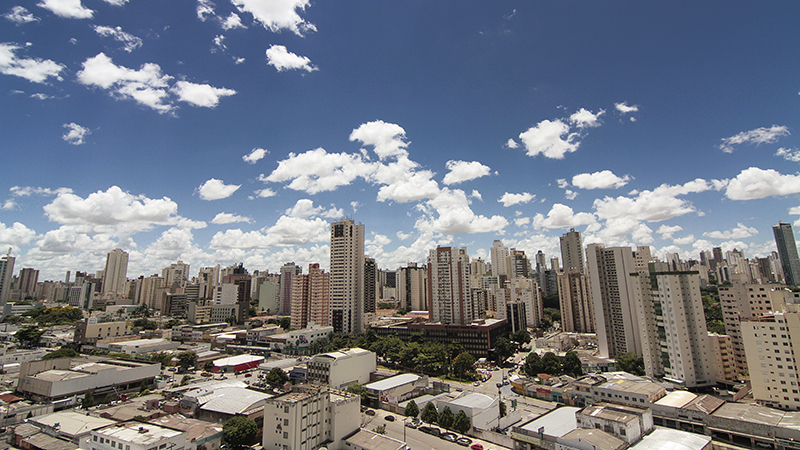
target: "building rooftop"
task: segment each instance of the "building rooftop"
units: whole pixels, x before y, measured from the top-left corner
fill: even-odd
[[[421,377],[415,374],[400,374],[395,376],[391,377],[365,385],[364,387],[368,390],[382,391],[418,381]]]
[[[364,429],[360,429],[356,434],[346,439],[347,444],[370,450],[400,450],[405,448],[405,444],[401,441]]]
[[[319,354],[314,357],[317,358],[330,358],[334,359],[341,358],[349,356],[362,354],[367,353],[371,351],[356,347],[349,349],[343,349],[338,351]]]
[[[457,398],[450,402],[451,404],[467,408],[481,409],[485,409],[492,405],[494,398],[484,394],[470,392]]]
[[[669,393],[664,397],[660,399],[654,403],[656,405],[673,407],[677,408],[681,408],[685,405],[694,400],[698,397],[697,395],[687,391],[674,391]]]
[[[79,436],[100,428],[116,423],[115,421],[103,418],[90,416],[72,411],[63,411],[45,415],[33,417],[28,420],[29,422],[52,428],[58,428],[59,432],[69,436]]]
[[[597,429],[584,429],[578,428],[562,436],[558,441],[566,441],[565,443],[572,441],[581,441],[592,445],[595,450],[619,450],[627,448],[626,442],[604,431]]]
[[[749,422],[760,425],[777,426],[784,417],[785,413],[783,411],[754,404],[730,403],[726,403],[712,413],[712,417],[733,420]]]
[[[521,426],[522,429],[530,433],[538,433],[539,428],[544,428],[544,434],[550,436],[561,437],[578,427],[576,417],[576,413],[581,408],[565,406],[556,409],[540,417]]]
[[[173,415],[164,416],[154,419],[149,420],[148,422],[156,425],[181,430],[187,432],[187,441],[199,441],[222,433],[222,425],[196,419],[185,417],[179,414],[171,414]]]
[[[292,392],[273,398],[273,400],[282,402],[287,403],[296,403],[304,400],[312,396],[311,394],[304,392]]]
[[[233,366],[241,364],[246,364],[254,362],[260,362],[266,359],[262,356],[259,356],[243,354],[235,356],[232,357],[219,359],[213,362],[216,367],[227,366]]]
[[[119,342],[112,343],[116,346],[133,347],[137,347],[150,345],[154,345],[163,343],[168,341],[166,339],[158,338],[152,339],[141,339],[129,341]]]
[[[579,414],[621,423],[627,423],[636,419],[648,410],[644,409],[621,405],[605,403],[594,403],[584,408]]]
[[[172,438],[185,432],[152,424],[144,424],[140,422],[127,422],[125,423],[117,423],[95,431],[95,433],[112,438],[119,441],[128,442],[147,447],[162,440]]]
[[[706,394],[698,397],[683,406],[684,409],[697,411],[709,414],[713,412],[726,403],[724,400]]]
[[[253,404],[261,402],[266,399],[273,397],[271,395],[249,389],[239,388],[226,388],[214,390],[214,392],[198,398],[202,410],[231,415],[239,414],[249,409]]]
[[[781,428],[795,430],[800,430],[800,413],[793,411],[786,411],[778,426]]]
[[[666,391],[664,387],[649,381],[633,381],[625,379],[613,379],[595,387],[595,389],[605,389],[640,394],[649,395],[658,394],[659,392]]]
[[[78,448],[78,444],[77,444],[60,439],[52,437],[43,433],[38,433],[24,439],[23,447],[28,448],[36,448],[52,450],[73,450]]]
[[[653,432],[646,436],[639,442],[630,448],[632,450],[692,450],[701,449],[708,445],[712,438],[708,436],[677,430],[662,428],[656,428]]]

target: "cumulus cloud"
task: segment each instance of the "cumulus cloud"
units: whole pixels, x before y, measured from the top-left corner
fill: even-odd
[[[222,180],[211,178],[197,188],[200,198],[204,200],[216,200],[230,197],[235,191],[239,189],[241,185],[225,185]]]
[[[500,232],[509,222],[501,216],[493,216],[489,218],[481,215],[477,215],[471,210],[468,199],[464,191],[458,189],[452,190],[445,188],[436,197],[429,200],[425,204],[427,212],[426,216],[417,220],[415,227],[421,231],[426,232],[449,233],[447,234],[463,233]]]
[[[758,234],[758,230],[756,228],[748,227],[740,223],[734,229],[726,231],[715,231],[703,233],[703,236],[714,239],[726,239],[726,240],[747,238]]]
[[[518,194],[516,194],[505,192],[503,196],[497,201],[504,204],[503,206],[507,207],[523,203],[528,203],[534,199],[536,195],[525,192]]]
[[[98,87],[110,91],[113,97],[124,99],[132,99],[161,113],[169,113],[175,109],[169,94],[174,93],[180,101],[188,102],[194,106],[213,108],[218,104],[221,97],[234,95],[237,91],[221,88],[216,88],[206,84],[197,84],[185,81],[178,81],[171,89],[168,84],[174,77],[162,73],[159,64],[146,63],[138,70],[131,69],[116,65],[105,53],[100,53],[94,57],[87,59],[83,64],[83,69],[78,72],[78,80],[81,84]]]
[[[83,6],[80,0],[42,0],[37,6],[47,9],[59,16],[64,18],[85,19],[92,18],[94,11]]]
[[[592,173],[584,173],[573,176],[572,184],[577,187],[583,189],[617,189],[627,184],[630,180],[630,176],[626,175],[622,177],[618,177],[609,170],[604,170]]]
[[[267,188],[266,188],[254,191],[255,197],[261,198],[266,198],[275,196],[277,194],[274,190]],[[250,197],[250,199],[253,199],[254,197]]]
[[[241,20],[240,16],[232,12],[228,17],[223,20],[221,25],[224,30],[228,30],[238,28],[247,28],[243,24]]]
[[[633,112],[638,112],[638,106],[636,105],[628,105],[626,101],[621,103],[615,103],[615,106],[616,110],[622,114],[625,114]]]
[[[310,0],[231,0],[234,5],[238,8],[240,12],[252,14],[255,20],[271,31],[278,32],[285,29],[293,32],[298,35],[302,36],[304,32],[311,32],[316,31],[316,27],[302,19],[297,12],[302,11],[310,4]]]
[[[287,159],[278,162],[278,166],[268,177],[260,177],[261,181],[280,182],[291,180],[287,187],[294,190],[304,191],[310,194],[334,190],[341,186],[350,184],[353,180],[360,176],[367,176],[372,170],[371,166],[365,163],[359,155],[351,155],[344,153],[327,153],[322,147],[299,154],[290,153]]]
[[[553,121],[548,120],[544,120],[535,126],[520,134],[519,137],[526,150],[527,156],[534,156],[541,154],[547,158],[562,159],[566,153],[575,152],[580,144],[577,141],[578,133],[570,133],[570,125],[558,119]]]
[[[360,141],[364,145],[373,146],[375,152],[381,160],[394,156],[407,156],[407,143],[405,139],[405,130],[397,124],[387,123],[380,120],[364,123],[354,130],[349,137],[350,141]]]
[[[61,82],[62,78],[60,75],[61,71],[65,69],[65,66],[48,59],[18,57],[15,53],[23,47],[10,43],[0,43],[0,73],[20,77],[32,82],[40,83],[44,83],[51,77]]]
[[[183,81],[178,81],[175,85],[172,90],[178,96],[179,100],[187,102],[194,106],[212,108],[216,107],[222,97],[231,96],[236,94],[236,90],[222,88],[218,88],[205,84],[199,84]]]
[[[268,64],[276,68],[278,72],[293,70],[304,70],[308,72],[312,72],[318,70],[318,68],[311,64],[311,60],[307,57],[298,55],[288,51],[286,47],[281,45],[272,45],[266,52]]]
[[[795,162],[800,162],[800,151],[796,148],[792,149],[784,148],[779,148],[775,155],[783,158],[788,161]]]
[[[81,126],[75,123],[70,123],[62,125],[69,130],[65,133],[61,138],[70,144],[75,145],[80,145],[85,143],[85,137],[92,132],[87,128]]]
[[[570,123],[571,123],[579,128],[596,127],[600,125],[600,116],[604,114],[605,110],[600,110],[595,114],[585,108],[581,108],[581,109],[571,115],[569,119]]]
[[[533,219],[533,226],[539,229],[544,228],[570,228],[585,225],[593,224],[597,221],[592,213],[574,213],[573,209],[565,205],[557,203],[553,205],[546,217],[541,214],[536,214]]]
[[[725,193],[727,197],[733,200],[750,200],[762,198],[800,193],[800,175],[784,175],[772,169],[761,169],[754,166],[744,170],[735,178],[729,181]]]
[[[578,193],[569,189],[566,189],[565,192],[565,198],[569,200],[573,200],[577,197]]]
[[[505,147],[507,147],[511,149],[515,149],[519,147],[519,144],[515,141],[512,139],[508,139],[508,140],[505,145]]]
[[[36,17],[24,7],[20,6],[14,6],[9,12],[3,15],[7,20],[14,22],[18,24],[23,24],[37,21],[41,20],[37,17]]]
[[[673,238],[673,243],[676,245],[681,246],[691,244],[696,240],[694,235],[690,235],[692,234],[686,236]]]
[[[721,188],[720,184],[714,181],[709,182],[700,178],[682,185],[662,185],[651,191],[647,190],[641,192],[637,192],[633,198],[621,196],[615,198],[607,197],[595,200],[593,206],[596,211],[597,217],[601,219],[615,219],[623,217],[628,217],[638,220],[657,222],[666,220],[696,211],[696,209],[689,201],[678,198],[678,196]]]
[[[456,184],[489,175],[491,169],[488,167],[476,161],[471,162],[450,160],[446,164],[446,168],[450,171],[445,176],[443,180],[444,184],[449,185]]]
[[[35,231],[30,229],[23,224],[18,222],[13,223],[10,227],[6,226],[4,223],[0,222],[0,244],[3,247],[13,246],[11,247],[18,247],[29,244],[37,235]]]
[[[326,242],[329,238],[327,221],[319,218],[311,219],[304,219],[296,217],[281,216],[274,226],[261,230],[245,232],[240,229],[233,229],[217,233],[212,237],[210,247],[215,248],[260,249],[307,244],[311,242]]]
[[[679,231],[681,231],[684,229],[680,226],[676,225],[674,226],[662,225],[658,228],[657,233],[661,234],[662,239],[673,239],[673,234]]]
[[[482,196],[479,191],[475,190],[474,189],[470,195],[471,198],[474,198],[480,201],[482,201]]]
[[[252,218],[244,216],[227,213],[222,212],[217,214],[211,222],[211,223],[216,224],[223,224],[238,223],[242,222],[247,223],[252,223]]]
[[[129,53],[142,46],[144,42],[140,38],[124,31],[119,26],[114,28],[106,26],[93,26],[94,29],[97,34],[103,37],[110,37],[123,44],[123,49]]]
[[[249,154],[242,157],[245,162],[249,164],[254,164],[258,161],[262,159],[269,153],[268,150],[259,148],[254,148]]]
[[[209,0],[198,0],[196,9],[198,20],[205,21],[207,16],[211,16],[215,15],[214,8],[215,7],[214,3]]]
[[[726,153],[732,153],[734,145],[749,143],[759,145],[765,143],[772,143],[778,140],[779,138],[790,134],[788,127],[783,126],[774,125],[768,128],[763,127],[748,131],[742,132],[736,135],[727,138],[723,138],[719,148]]]

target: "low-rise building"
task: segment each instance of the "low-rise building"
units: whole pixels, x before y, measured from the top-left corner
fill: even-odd
[[[96,316],[87,319],[83,319],[75,323],[74,342],[82,344],[95,344],[97,340],[112,337],[127,336],[132,334],[130,323],[126,321],[112,322],[106,322],[98,323]]]
[[[358,432],[346,439],[343,448],[347,450],[405,450],[409,448],[404,442],[389,437],[366,429],[360,429]]]
[[[342,389],[353,383],[365,384],[369,382],[369,375],[377,369],[377,357],[375,353],[361,348],[353,348],[315,355],[307,363],[307,378],[310,383],[323,384],[335,389]]]
[[[185,417],[179,414],[173,414],[150,420],[147,422],[164,427],[184,431],[187,433],[186,439],[187,441],[186,450],[214,450],[219,449],[222,444],[222,438],[223,430],[221,425],[212,423],[205,421]]]
[[[673,391],[657,401],[652,406],[654,425],[703,434],[708,434],[705,424],[709,415],[725,404],[724,400],[708,395],[699,395],[686,391]]]
[[[108,344],[108,352],[123,353],[131,355],[143,355],[177,349],[180,345],[179,342],[163,339],[138,339],[112,343]]]
[[[624,374],[628,376],[624,378],[611,378],[607,381],[599,384],[592,387],[594,402],[605,401],[641,407],[649,407],[658,400],[666,395],[666,389],[661,385],[645,379]]]
[[[441,411],[448,406],[455,416],[462,410],[470,420],[472,427],[484,430],[489,430],[497,425],[500,415],[499,398],[479,393],[465,391],[452,400],[447,397],[441,397],[437,402],[437,411]]]
[[[404,401],[421,395],[424,390],[428,388],[428,379],[426,375],[406,374],[401,374],[368,384],[364,386],[367,392],[367,396],[373,407],[386,407],[396,411],[398,404]]]
[[[509,435],[515,442],[515,449],[534,449],[541,448],[549,450],[555,450],[558,439],[579,428],[576,418],[576,414],[581,408],[564,406],[566,407],[557,408],[542,416],[524,423],[521,425],[512,427]]]
[[[628,448],[628,444],[624,441],[613,435],[598,429],[586,429],[578,428],[567,433],[556,440],[555,450],[623,450]]]
[[[53,437],[67,440],[76,444],[82,444],[81,440],[88,438],[93,430],[99,429],[115,423],[115,421],[103,418],[91,416],[74,411],[62,411],[54,413],[30,418],[26,422],[37,427],[44,433]]]
[[[412,337],[421,333],[426,341],[435,341],[447,344],[452,343],[461,344],[464,349],[476,358],[485,357],[490,357],[498,339],[502,337],[509,337],[511,326],[506,319],[482,319],[469,324],[457,325],[438,323],[416,323],[412,318],[404,321],[398,321],[387,325],[381,324],[370,327],[379,337],[383,338],[394,335],[405,342],[409,342]]]
[[[160,450],[164,449],[177,450],[184,450],[186,446],[186,440],[187,432],[175,429],[135,421],[113,424],[91,432],[91,440],[86,448],[93,450],[118,450],[122,449],[129,450]]]
[[[617,437],[630,444],[637,442],[646,434],[652,431],[654,426],[652,411],[648,408],[644,408],[601,402],[597,402],[576,413],[576,419],[579,426],[586,429],[600,429]]]
[[[236,373],[256,368],[266,359],[262,356],[248,355],[244,354],[226,358],[217,359],[213,361],[213,372],[226,373]]]

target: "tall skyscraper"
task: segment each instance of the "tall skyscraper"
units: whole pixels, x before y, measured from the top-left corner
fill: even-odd
[[[303,269],[292,262],[283,265],[280,270],[280,286],[277,315],[291,315],[292,299],[293,278],[301,274]]]
[[[189,264],[186,264],[179,260],[166,268],[162,269],[162,278],[164,278],[167,286],[171,286],[175,284],[179,286],[184,286],[188,281],[190,268]]]
[[[364,290],[365,294],[364,305],[364,313],[375,313],[377,309],[377,304],[379,295],[378,272],[377,264],[374,258],[369,258],[365,256],[364,281]]]
[[[30,297],[34,297],[38,280],[39,271],[32,268],[24,268],[20,271],[17,284],[20,291],[20,298],[23,300]]]
[[[330,326],[334,326],[334,331],[348,335],[362,333],[364,326],[363,322],[364,310],[364,269],[365,265],[364,246],[364,225],[360,223],[356,225],[352,219],[342,219],[331,223],[330,265]]]
[[[580,274],[585,274],[585,262],[583,246],[581,234],[573,228],[567,233],[560,237],[560,245],[564,272],[567,272],[573,268],[577,269]]]
[[[310,324],[322,326],[328,326],[329,314],[328,310],[330,293],[329,289],[330,283],[330,274],[324,272],[319,268],[319,264],[310,264],[307,276],[300,274],[292,276],[292,288],[291,327],[295,329],[304,329]]]
[[[466,248],[444,247],[439,247],[429,252],[428,263],[428,290],[431,306],[431,321],[457,325],[469,325],[475,317],[471,297],[469,278],[470,259]]]
[[[493,240],[493,246],[490,250],[490,255],[492,267],[492,275],[497,276],[505,276],[507,280],[510,276],[510,272],[508,262],[508,258],[510,254],[509,249],[503,245],[502,241],[498,240]]]
[[[595,323],[592,306],[591,297],[589,286],[589,277],[579,273],[577,269],[573,268],[566,272],[561,272],[557,275],[558,285],[558,292],[561,314],[561,325],[564,332],[591,333],[595,332]]]
[[[400,268],[398,271],[397,284],[397,297],[400,303],[400,307],[413,311],[428,311],[427,282],[426,268],[415,263],[409,263],[407,267]]]
[[[120,249],[116,249],[108,253],[104,271],[102,291],[103,294],[112,293],[124,293],[127,277],[128,253]]]
[[[209,299],[213,297],[216,286],[219,284],[220,272],[220,267],[218,263],[217,265],[209,267],[200,267],[198,274],[198,279],[200,286],[200,290],[199,294],[200,298]]]
[[[785,283],[790,286],[796,286],[800,285],[800,259],[798,255],[797,247],[791,224],[781,222],[777,225],[773,226],[774,235],[782,270],[784,274]]]
[[[15,257],[10,256],[10,251],[7,255],[0,258],[0,307],[4,306],[8,301],[12,285]],[[2,314],[1,310],[0,314]]]

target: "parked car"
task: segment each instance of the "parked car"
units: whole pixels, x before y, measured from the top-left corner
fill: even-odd
[[[435,427],[419,427],[419,430],[427,434],[430,434],[434,436],[438,436],[441,434],[441,430]]]
[[[480,382],[475,381],[473,385],[477,387],[480,386]]]
[[[457,438],[458,438],[456,434],[451,432],[442,433],[439,437],[444,440],[451,442],[456,442]]]
[[[373,416],[375,415],[375,411],[370,409],[367,409],[365,412],[366,415]]]
[[[392,415],[387,415],[385,418],[386,421],[390,421],[391,422],[395,421],[395,417]]]
[[[472,444],[472,445],[470,448],[473,450],[483,450],[483,448],[482,444],[478,443],[474,443],[476,444]]]
[[[464,437],[460,437],[462,438],[458,438],[456,441],[457,444],[465,447],[469,446],[472,442],[471,439]]]

